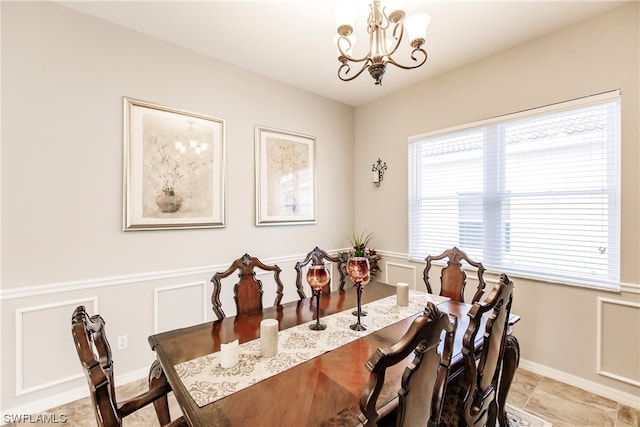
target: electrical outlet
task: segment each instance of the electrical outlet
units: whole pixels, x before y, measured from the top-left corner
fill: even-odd
[[[127,348],[128,346],[128,336],[126,335],[122,335],[117,337],[117,346],[118,350],[123,350]]]

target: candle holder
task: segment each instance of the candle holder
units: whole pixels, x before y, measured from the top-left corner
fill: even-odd
[[[313,288],[313,295],[316,299],[316,323],[309,325],[309,329],[319,331],[326,329],[326,324],[320,322],[319,317],[320,298],[322,293],[322,288],[328,284],[330,280],[328,269],[322,264],[318,265],[311,265],[308,269],[306,278],[308,283]]]
[[[352,312],[352,315],[357,316],[359,312],[361,317],[366,317],[369,313],[361,309],[359,310],[357,309]],[[370,281],[370,273],[362,279],[362,284],[367,285]],[[361,293],[362,291],[362,286],[357,286],[358,292]]]
[[[384,173],[387,169],[387,165],[386,162],[382,162],[380,158],[373,164],[371,169],[372,175],[372,181],[378,188],[383,179]]]
[[[370,280],[369,267],[369,260],[365,257],[353,257],[348,260],[347,265],[347,271],[351,279],[354,283],[357,289],[357,309],[356,313],[357,317],[357,323],[350,325],[351,330],[362,331],[367,330],[366,326],[361,323],[362,310],[361,307],[361,296],[363,288]]]

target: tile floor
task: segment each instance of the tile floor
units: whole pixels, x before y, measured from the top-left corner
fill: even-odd
[[[591,427],[617,427],[640,426],[640,411],[577,388],[524,370],[519,368],[509,394],[508,403],[540,417],[552,423],[554,427],[570,426]],[[67,426],[96,426],[90,400],[86,398],[50,410],[45,413],[52,415],[65,416]],[[158,425],[152,405],[126,418],[124,427],[144,427]],[[118,387],[118,399],[125,399],[134,395],[146,386],[146,379]],[[180,410],[171,394],[170,401],[172,420],[181,415]],[[31,423],[12,423],[4,426],[24,426]],[[38,426],[59,426],[60,424],[37,423]]]
[[[546,377],[541,376],[519,368],[508,397],[508,403],[540,417],[552,423],[554,427],[570,426],[593,427],[603,427],[608,426],[615,427],[640,426],[640,411],[614,401]]]

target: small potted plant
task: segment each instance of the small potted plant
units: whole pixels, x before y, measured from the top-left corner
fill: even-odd
[[[350,243],[353,249],[346,251],[338,252],[338,258],[346,265],[348,259],[354,257],[364,257],[368,258],[371,277],[375,277],[381,270],[379,266],[379,262],[382,258],[375,250],[375,249],[367,247],[373,236],[373,233],[362,232],[360,235],[354,234],[349,240]]]

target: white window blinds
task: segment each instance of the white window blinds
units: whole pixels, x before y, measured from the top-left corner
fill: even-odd
[[[540,279],[599,287],[619,287],[620,149],[620,94],[616,91],[519,113],[411,139],[409,150],[409,259],[422,260],[428,255],[437,255],[447,248],[457,246],[473,258],[481,261],[487,269]]]

